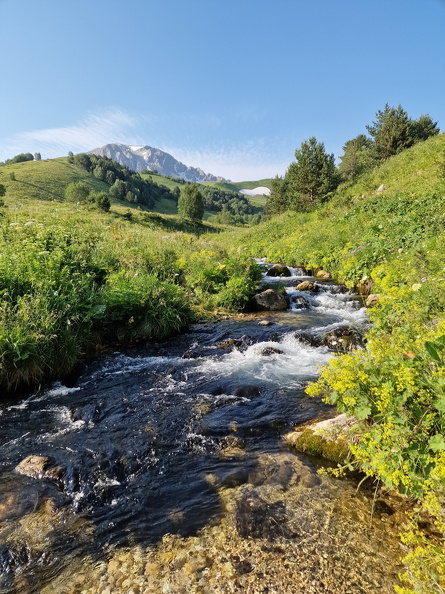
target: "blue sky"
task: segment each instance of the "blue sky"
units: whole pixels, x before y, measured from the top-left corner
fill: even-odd
[[[43,159],[89,150],[110,142],[152,146],[165,150],[185,163],[236,181],[282,175],[305,139],[314,136],[339,158],[344,143],[365,130],[385,104],[401,105],[413,119],[427,112],[445,131],[445,0],[75,0],[0,0],[0,47],[3,88],[0,97],[0,161],[22,152],[41,152]]]

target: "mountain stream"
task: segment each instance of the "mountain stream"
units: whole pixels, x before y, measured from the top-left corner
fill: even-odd
[[[296,292],[294,286],[303,280],[302,271],[293,269],[291,278],[267,279],[267,283],[284,282],[292,306],[286,312],[258,314],[194,325],[187,333],[164,342],[114,353],[89,364],[70,387],[57,383],[25,398],[4,403],[0,410],[0,592],[32,594],[197,593],[341,593],[390,592],[400,570],[398,535],[402,513],[390,500],[373,500],[373,492],[358,488],[353,479],[339,479],[317,474],[317,462],[288,449],[280,436],[311,419],[335,416],[331,407],[304,394],[304,385],[317,377],[318,368],[332,355],[320,340],[328,332],[344,324],[361,330],[367,324],[366,313],[354,296],[332,284],[319,282],[319,293]],[[35,466],[21,474],[15,468],[30,455]],[[260,320],[268,320],[270,325],[259,325]]]

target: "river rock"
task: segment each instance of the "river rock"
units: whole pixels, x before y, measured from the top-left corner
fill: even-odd
[[[240,499],[237,503],[236,516],[236,528],[239,535],[243,538],[251,538],[255,539],[262,538],[273,540],[279,537],[291,538],[291,533],[287,524],[286,507],[284,501],[277,501],[271,504],[265,500],[255,491],[245,491]]]
[[[243,352],[250,346],[254,345],[254,340],[247,335],[243,335],[241,338],[237,339],[231,338],[225,340],[218,344],[218,348],[225,349],[236,349]]]
[[[359,422],[354,417],[350,417],[345,414],[341,414],[336,417],[318,422],[313,424],[286,434],[283,438],[285,442],[299,451],[328,460],[343,464],[348,459],[349,453],[348,442],[354,439],[354,427]]]
[[[365,305],[367,306],[365,307],[371,307],[375,306],[379,302],[380,296],[379,294],[370,294],[366,299]]]
[[[307,281],[303,281],[296,286],[295,289],[299,291],[305,291],[318,292],[319,288],[319,287],[315,282],[305,280]]]
[[[258,323],[259,326],[269,326],[273,324],[273,322],[268,320],[260,320]]]
[[[309,307],[309,303],[305,297],[301,296],[294,296],[296,295],[292,296],[291,301],[294,305],[295,310],[296,309],[308,309]]]
[[[235,396],[240,398],[244,398],[251,399],[260,396],[261,392],[261,390],[258,386],[252,385],[245,385],[247,386],[242,386],[236,389],[234,393]]]
[[[43,478],[50,464],[50,460],[48,457],[35,455],[30,455],[24,459],[16,466],[15,470],[21,474],[34,478]]]
[[[261,310],[280,311],[285,311],[288,307],[288,303],[286,297],[281,293],[272,289],[268,289],[264,291],[255,295],[253,299],[257,309]]]
[[[274,264],[266,273],[267,276],[276,277],[288,277],[292,276],[290,269],[287,266],[283,264]]]
[[[265,348],[261,350],[260,354],[263,356],[270,356],[276,354],[284,354],[284,351],[280,349],[273,347],[265,347]]]
[[[317,347],[321,346],[322,342],[321,337],[306,331],[298,331],[293,335],[298,341],[302,343],[313,347]]]
[[[325,335],[322,341],[323,344],[333,351],[339,353],[344,353],[354,349],[363,348],[363,340],[361,334],[356,329],[349,327],[339,327]]]
[[[328,272],[322,269],[321,269],[317,271],[316,276],[318,279],[326,281],[331,280],[331,274]]]
[[[385,191],[387,188],[388,187],[384,184],[382,184],[378,187],[377,192],[377,193],[381,193]]]

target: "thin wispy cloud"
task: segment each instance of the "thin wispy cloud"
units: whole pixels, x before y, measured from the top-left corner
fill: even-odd
[[[218,147],[209,147],[197,150],[193,148],[186,149],[179,147],[170,146],[163,149],[185,164],[201,168],[207,173],[212,173],[235,181],[252,180],[284,174],[290,160],[284,160],[273,156],[267,147],[267,143],[263,140],[246,142],[241,145]]]
[[[18,153],[27,152],[40,152],[44,158],[61,157],[69,151],[78,152],[87,151],[111,142],[122,142],[122,139],[131,137],[131,142],[137,142],[138,138],[134,134],[134,130],[138,123],[138,118],[118,109],[107,109],[107,110],[90,114],[77,124],[61,127],[36,130],[19,133],[8,139],[0,141],[0,159],[3,160],[11,157]]]
[[[88,151],[106,144],[115,142],[132,145],[148,145],[164,150],[187,165],[201,168],[206,172],[236,181],[274,176],[283,174],[289,162],[280,158],[284,151],[277,150],[282,142],[278,139],[253,139],[235,144],[227,137],[223,140],[218,136],[225,131],[224,118],[218,115],[206,114],[200,115],[191,113],[181,117],[177,114],[131,114],[119,108],[109,108],[104,110],[92,112],[80,121],[72,125],[53,128],[40,129],[19,133],[0,142],[0,161],[10,158],[17,154],[25,152],[40,152],[43,158],[53,158],[66,155],[70,151],[76,153]],[[212,131],[217,140],[210,146],[202,147],[196,137],[198,128]],[[238,117],[254,117],[255,113],[251,112]]]

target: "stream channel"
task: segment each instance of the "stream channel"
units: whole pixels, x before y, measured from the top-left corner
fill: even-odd
[[[297,292],[294,287],[305,278],[301,270],[291,269],[293,277],[266,280],[284,283],[292,306],[286,312],[256,314],[192,326],[188,332],[163,342],[111,354],[88,365],[72,385],[53,384],[42,391],[0,406],[0,593],[75,593],[104,594],[256,592],[284,594],[288,592],[342,593],[391,592],[398,573],[400,513],[389,501],[373,501],[373,492],[358,489],[355,481],[317,475],[317,462],[298,454],[285,445],[281,435],[311,419],[335,416],[334,409],[304,394],[305,383],[317,377],[318,369],[332,354],[320,341],[327,332],[345,324],[361,330],[367,323],[366,312],[357,299],[334,284],[318,282],[318,293]],[[23,474],[15,470],[19,462],[32,455],[37,466]],[[305,297],[309,306],[301,309],[301,298],[292,304],[292,297]],[[272,323],[266,327],[258,324],[264,318]]]

